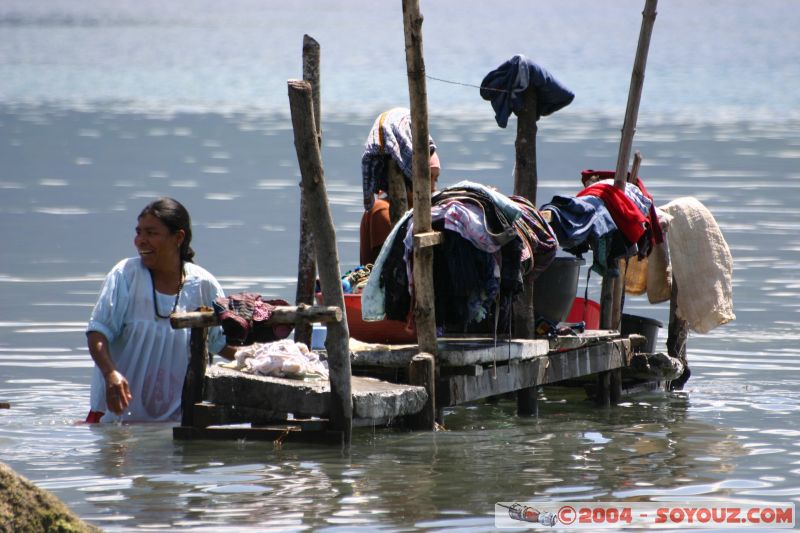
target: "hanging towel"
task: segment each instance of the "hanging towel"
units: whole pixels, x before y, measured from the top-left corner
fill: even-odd
[[[518,114],[522,107],[524,91],[531,85],[535,88],[537,96],[537,118],[549,115],[570,104],[574,98],[574,93],[565,87],[545,69],[527,58],[519,53],[485,76],[481,84],[480,95],[485,100],[489,100],[495,112],[496,121],[499,127],[505,128],[511,112]]]
[[[701,333],[706,333],[718,326],[734,320],[732,293],[732,280],[733,260],[728,246],[712,214],[703,204],[693,197],[682,197],[660,207],[673,217],[667,238],[674,279],[678,287],[677,316],[685,321],[692,330]]]

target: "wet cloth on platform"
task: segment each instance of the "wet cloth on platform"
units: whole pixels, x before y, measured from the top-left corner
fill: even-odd
[[[318,354],[309,350],[305,344],[286,339],[267,343],[255,343],[249,346],[237,350],[234,361],[219,365],[221,366],[255,374],[267,376],[297,378],[328,378],[328,366],[321,361]]]
[[[408,184],[411,184],[413,150],[412,141],[411,118],[409,108],[397,107],[382,113],[375,121],[367,137],[362,158],[362,181],[364,206],[365,210],[370,210],[374,202],[374,196],[379,190],[388,191],[388,163],[393,160],[401,170]],[[434,153],[436,149],[433,139],[429,137],[429,144],[430,154]]]
[[[575,95],[545,69],[521,54],[517,54],[486,75],[481,84],[480,95],[485,100],[489,100],[495,112],[496,121],[499,127],[506,128],[510,113],[518,114],[522,107],[524,91],[530,86],[535,87],[537,98],[536,105],[538,117],[549,115],[570,104],[573,100]]]
[[[712,214],[703,204],[693,197],[684,197],[673,200],[660,208],[672,216],[667,240],[674,279],[678,289],[677,304],[677,316],[686,321],[689,327],[696,332],[705,333],[736,318],[733,312],[732,283],[733,259],[723,235]]]

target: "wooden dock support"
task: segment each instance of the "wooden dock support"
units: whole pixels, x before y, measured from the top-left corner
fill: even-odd
[[[289,80],[288,89],[295,146],[304,189],[307,194],[309,210],[314,213],[311,221],[320,280],[324,301],[344,310],[344,298],[342,289],[335,230],[328,202],[320,149],[316,134],[314,119],[311,86],[307,81]],[[352,433],[353,409],[351,387],[351,373],[349,349],[349,333],[345,316],[343,321],[329,324],[325,344],[328,356],[331,394],[331,427],[342,432],[344,448],[349,450]]]
[[[414,356],[409,367],[409,384],[424,387],[428,395],[428,398],[422,410],[418,414],[409,416],[411,429],[424,430],[431,430],[435,429],[436,418],[435,385],[436,378],[434,357],[430,354],[425,353],[421,353]]]
[[[301,182],[300,209],[300,234],[298,252],[298,278],[296,292],[296,304],[313,304],[316,276],[316,263],[314,253],[314,238],[309,219],[310,215],[305,192]],[[320,72],[320,48],[319,43],[308,35],[304,35],[303,42],[303,79],[311,85],[316,134],[320,147],[322,142],[321,131]],[[312,326],[309,322],[301,320],[295,323],[294,339],[298,342],[311,346]]]
[[[190,359],[182,390],[182,412],[181,425],[185,427],[193,426],[194,421],[194,405],[203,400],[203,390],[205,373],[209,358],[207,347],[207,327],[194,327],[191,332],[190,339]]]
[[[678,308],[677,306],[678,286],[673,276],[668,327],[668,334],[666,344],[668,355],[681,361],[683,367],[681,375],[675,379],[671,380],[670,385],[670,390],[681,390],[690,377],[690,373],[686,352],[686,344],[688,336],[688,323],[677,315]]]
[[[203,402],[206,371],[209,363],[209,354],[207,348],[207,328],[220,324],[216,315],[212,310],[201,310],[197,311],[170,315],[170,324],[173,329],[180,329],[191,328],[190,343],[190,359],[184,380],[182,392],[182,413],[181,426],[175,429],[179,432],[186,428],[197,426],[196,404]],[[303,305],[298,307],[276,307],[267,321],[268,324],[286,324],[295,323],[300,320],[312,322],[339,322],[342,318],[342,309],[335,307],[307,306]]]
[[[514,194],[526,198],[535,206],[538,186],[538,176],[536,156],[536,142],[538,113],[536,91],[532,85],[523,94],[523,106],[517,117],[517,134],[515,145]],[[534,283],[529,274],[523,279],[523,292],[514,303],[514,333],[516,337],[532,339],[535,335]]]
[[[516,395],[517,405],[517,414],[520,416],[538,416],[538,387],[527,387],[517,391]]]
[[[412,167],[413,183],[413,222],[415,235],[431,232],[430,156],[427,99],[422,39],[422,27],[423,17],[420,12],[418,0],[402,0],[406,57],[410,102],[413,155]],[[417,240],[413,249],[415,300],[414,314],[420,352],[429,353],[435,357],[437,351],[433,277],[433,251],[431,247],[422,247]]]

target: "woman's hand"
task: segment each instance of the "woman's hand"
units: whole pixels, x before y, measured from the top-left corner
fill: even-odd
[[[121,415],[128,406],[132,398],[127,380],[118,370],[113,370],[104,375],[106,386],[106,403],[108,408],[117,415]]]

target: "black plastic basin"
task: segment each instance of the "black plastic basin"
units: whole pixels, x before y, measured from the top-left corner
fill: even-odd
[[[537,316],[541,316],[553,322],[561,322],[566,320],[575,298],[578,286],[580,271],[580,267],[585,264],[585,260],[574,257],[565,256],[556,258],[551,264],[534,282],[534,311]]]

